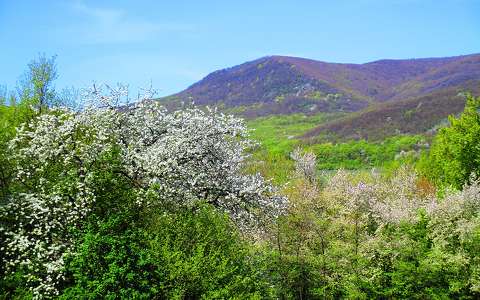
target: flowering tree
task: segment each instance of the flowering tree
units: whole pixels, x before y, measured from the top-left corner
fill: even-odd
[[[308,152],[302,153],[301,149],[297,148],[291,153],[291,157],[295,162],[295,169],[298,176],[306,178],[310,183],[316,182],[316,156],[313,152]]]
[[[246,175],[242,173],[246,160],[245,152],[252,144],[248,139],[246,127],[241,120],[209,110],[190,109],[168,112],[157,102],[146,100],[153,96],[148,93],[136,104],[120,109],[114,105],[127,96],[127,88],[110,89],[110,94],[105,95],[100,88],[93,87],[87,95],[89,106],[80,113],[59,109],[52,110],[20,128],[16,137],[11,143],[12,159],[16,161],[16,178],[19,184],[18,191],[1,210],[1,230],[2,246],[1,253],[5,260],[4,273],[22,268],[33,290],[35,295],[58,293],[58,286],[62,280],[63,259],[72,249],[73,237],[70,233],[71,228],[80,226],[87,215],[99,210],[105,174],[115,177],[108,182],[125,182],[128,192],[134,195],[135,203],[139,208],[160,207],[195,207],[198,202],[206,202],[226,212],[241,226],[254,226],[261,216],[275,216],[285,207],[285,199],[275,195],[273,188],[258,175]]]

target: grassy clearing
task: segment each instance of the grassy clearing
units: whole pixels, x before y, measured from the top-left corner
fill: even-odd
[[[256,162],[251,171],[258,172],[277,183],[284,183],[288,181],[288,175],[293,170],[293,163],[288,155],[297,147],[316,153],[318,170],[334,170],[338,169],[359,170],[369,169],[373,167],[385,169],[393,169],[402,163],[416,161],[421,151],[429,146],[423,135],[395,135],[380,141],[356,140],[348,140],[336,143],[330,142],[320,142],[314,143],[296,138],[314,127],[338,117],[340,114],[320,114],[309,116],[298,114],[284,116],[271,116],[250,120],[246,123],[251,129],[251,136],[254,140],[258,141],[260,145],[253,154],[253,158]]]
[[[252,129],[251,134],[252,139],[258,141],[264,149],[271,153],[276,155],[280,154],[287,155],[293,150],[295,146],[302,144],[296,137],[305,133],[309,130],[321,124],[341,116],[341,114],[337,114],[323,113],[309,116],[302,114],[298,114],[286,115],[263,117],[247,121],[248,127]]]

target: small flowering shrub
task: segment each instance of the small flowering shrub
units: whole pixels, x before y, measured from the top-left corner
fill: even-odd
[[[316,158],[315,154],[311,152],[306,152],[304,153],[298,148],[292,152],[291,157],[295,163],[295,170],[298,176],[305,178],[311,182],[315,181],[317,176],[316,173],[317,169],[316,168]]]

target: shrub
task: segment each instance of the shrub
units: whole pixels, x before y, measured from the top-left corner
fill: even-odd
[[[160,294],[169,299],[204,299],[235,298],[241,299],[252,298],[264,298],[271,293],[267,279],[247,243],[241,239],[237,230],[226,215],[220,214],[208,206],[201,206],[196,211],[186,210],[172,214],[157,215],[150,229],[153,234],[149,243],[153,259],[158,267],[156,273],[160,283],[158,287]]]

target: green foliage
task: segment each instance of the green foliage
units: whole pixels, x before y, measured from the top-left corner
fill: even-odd
[[[252,255],[247,243],[242,240],[227,216],[219,213],[209,206],[201,206],[196,211],[184,210],[169,213],[165,212],[153,213],[153,220],[143,225],[136,220],[146,217],[130,211],[113,215],[104,221],[94,220],[86,227],[86,233],[81,237],[77,254],[70,259],[67,265],[73,286],[67,288],[61,298],[142,299],[159,298],[163,299],[262,298],[267,297],[271,292],[265,277]]]
[[[266,149],[262,149],[253,153],[251,162],[248,167],[247,171],[251,173],[260,173],[263,177],[271,180],[277,185],[282,185],[286,183],[290,180],[291,174],[293,171],[293,161],[285,155],[281,154],[269,153]]]
[[[12,173],[14,165],[10,158],[10,152],[8,149],[8,142],[15,136],[16,128],[25,122],[31,119],[35,112],[24,102],[22,102],[17,105],[11,106],[0,104],[0,203],[8,195],[12,178]]]
[[[450,126],[440,129],[434,140],[429,156],[424,159],[420,165],[425,174],[440,185],[453,187],[457,189],[461,189],[465,183],[468,183],[471,175],[480,176],[480,97],[475,97],[467,95],[466,105],[463,113],[457,118],[450,116]]]
[[[390,226],[379,231],[376,238],[369,251],[371,258],[364,267],[368,269],[368,274],[376,274],[376,276],[364,279],[371,295],[384,298],[433,299],[474,299],[478,296],[477,275],[479,264],[477,253],[471,251],[470,245],[477,249],[480,245],[478,238],[478,220],[474,221],[474,227],[473,234],[466,238],[465,243],[449,250],[442,247],[443,239],[432,239],[435,229],[430,218],[424,215],[420,215],[418,221],[414,223],[405,222],[397,226]],[[449,221],[441,223],[443,227]]]
[[[366,169],[376,167],[388,170],[393,170],[404,164],[414,163],[418,158],[420,150],[426,148],[426,138],[420,135],[403,135],[393,136],[381,141],[352,140],[336,143],[321,141],[314,143],[310,141],[298,139],[302,134],[324,122],[338,117],[339,114],[322,114],[309,116],[298,114],[283,116],[272,116],[251,120],[247,123],[252,130],[251,135],[253,139],[259,142],[260,146],[253,154],[254,164],[249,171],[259,172],[265,177],[273,179],[275,183],[280,184],[286,183],[289,179],[287,174],[291,173],[293,169],[293,163],[289,156],[295,148],[299,147],[317,154],[317,167],[321,170],[335,170],[340,168],[354,170]]]
[[[273,179],[274,183],[281,185],[289,181],[293,168],[293,162],[289,156],[295,147],[300,147],[307,151],[313,152],[317,157],[317,169],[325,171],[326,170],[348,169],[349,170],[366,170],[373,167],[379,168],[388,173],[394,171],[403,165],[415,163],[419,158],[421,150],[427,147],[425,137],[418,135],[402,135],[392,137],[378,142],[374,142],[363,140],[356,141],[352,140],[341,143],[335,143],[327,142],[308,145],[303,144],[297,140],[288,140],[278,141],[282,137],[266,137],[266,142],[262,143],[262,146],[253,153],[253,158],[252,163],[249,169],[250,172],[258,172],[267,178]],[[265,146],[270,142],[272,146]]]
[[[21,299],[31,299],[33,295],[31,291],[26,287],[26,283],[24,278],[24,274],[20,271],[14,272],[16,273],[6,275],[5,277],[0,279],[0,300]]]
[[[280,185],[284,184],[288,181],[293,170],[293,162],[290,158],[290,153],[298,146],[302,146],[301,142],[297,137],[324,121],[336,117],[338,114],[328,114],[323,113],[309,116],[302,114],[263,117],[248,121],[248,125],[251,130],[251,138],[260,144],[253,154],[253,158],[248,171],[252,173],[259,173],[266,178],[272,179],[274,183]]]
[[[342,143],[325,143],[315,144],[311,146],[307,146],[306,149],[316,154],[318,158],[318,169],[328,169],[332,170],[341,168],[348,169],[364,169],[374,167],[386,167],[397,159],[405,163],[414,161],[417,155],[416,150],[420,149],[425,142],[423,137],[419,135],[403,135],[391,137],[380,142],[370,142],[365,140],[353,141],[349,141]]]
[[[157,275],[161,282],[158,288],[165,297],[171,299],[208,299],[231,298],[243,299],[250,298],[262,298],[268,296],[269,292],[268,282],[257,265],[246,243],[242,241],[237,231],[227,216],[214,211],[211,207],[203,206],[194,211],[184,211],[173,214],[164,214],[156,217],[150,229],[153,233],[150,245],[153,259],[158,266]]]
[[[331,119],[335,118],[340,114],[331,114],[322,113],[309,116],[302,114],[298,114],[263,117],[248,121],[248,126],[252,129],[251,134],[252,139],[257,141],[261,144],[262,148],[266,150],[273,155],[283,154],[288,156],[291,151],[299,144],[299,140],[295,138],[321,123]]]
[[[48,58],[44,55],[40,55],[37,59],[32,60],[29,64],[27,70],[16,88],[16,94],[10,93],[10,101],[6,101],[8,92],[6,88],[0,88],[0,197],[0,201],[5,198],[8,192],[7,186],[11,180],[12,161],[9,159],[8,142],[14,137],[16,130],[21,124],[29,122],[34,116],[49,106],[60,104],[58,96],[53,87],[54,80],[58,77],[56,67],[55,56]]]
[[[478,184],[459,194],[448,194],[441,203],[427,205],[427,209],[413,206],[411,212],[416,214],[409,217],[406,213],[409,209],[402,198],[409,196],[411,204],[417,202],[415,198],[432,200],[432,194],[426,194],[412,177],[381,178],[376,175],[350,174],[342,172],[334,176],[323,189],[304,179],[296,179],[286,191],[291,202],[288,213],[272,228],[273,236],[269,245],[273,249],[272,270],[278,298],[295,299],[457,299],[475,299],[480,296],[478,252],[480,248],[479,188]],[[395,200],[402,204],[390,211],[385,205],[394,205]],[[375,209],[374,201],[384,202]],[[387,212],[386,218],[378,217]],[[395,215],[402,217],[395,221]]]
[[[158,292],[156,288],[158,281],[154,274],[156,267],[149,258],[147,247],[148,237],[133,219],[136,215],[132,211],[113,215],[104,221],[92,222],[85,228],[86,232],[79,240],[76,254],[66,263],[72,286],[65,290],[61,298],[66,299],[78,298],[91,299],[97,298],[108,299],[149,299]]]
[[[401,166],[413,164],[426,143],[425,137],[417,135],[396,135],[382,141],[350,140],[335,144],[323,141],[314,144],[294,138],[338,115],[331,114],[275,116],[250,120],[251,134],[261,145],[253,152],[246,172],[260,173],[278,185],[289,199],[289,206],[282,216],[251,232],[239,227],[219,209],[204,203],[178,207],[167,201],[158,205],[151,205],[152,192],[135,191],[135,183],[120,168],[122,161],[118,144],[90,163],[88,180],[95,199],[88,217],[74,226],[64,228],[73,239],[71,250],[65,258],[65,279],[59,289],[61,299],[408,299],[480,299],[480,184],[469,175],[480,175],[480,99],[468,95],[464,113],[457,118],[450,117],[450,126],[440,130],[429,153],[419,163],[420,169],[440,187],[452,186],[461,191],[444,190],[441,198],[436,197],[436,187],[426,178],[418,177]],[[16,166],[34,164],[33,158],[12,160],[8,146],[21,123],[29,123],[36,114],[49,112],[48,107],[55,99],[52,80],[56,78],[55,58],[47,59],[43,56],[29,65],[29,82],[24,83],[18,100],[7,106],[6,91],[0,91],[0,197],[3,205],[12,193],[38,192],[40,179],[32,175],[21,184],[12,178]],[[43,188],[67,195],[74,193],[77,188],[73,183],[82,173],[77,163],[53,162],[38,172],[46,183]],[[31,299],[33,295],[25,278],[26,266],[20,265],[0,279],[0,299]],[[317,156],[317,170],[332,170],[328,178],[315,177],[315,171],[308,179],[289,156],[297,146]],[[89,143],[88,132],[79,127],[71,137]],[[404,110],[404,119],[416,119],[420,109]],[[0,238],[4,237],[3,226],[17,222],[13,217],[1,219]],[[383,172],[366,172],[371,167],[380,168]],[[135,205],[140,199],[149,205]],[[0,254],[5,253],[2,239]],[[61,239],[52,233],[52,239]],[[7,269],[2,263],[0,271]]]
[[[20,102],[27,102],[41,112],[43,110],[56,104],[57,96],[54,88],[53,83],[58,77],[56,62],[56,56],[52,56],[51,58],[47,58],[44,54],[40,54],[37,58],[32,60],[28,65],[28,69],[25,73],[22,80],[20,82],[20,87],[18,90]]]
[[[119,164],[117,151],[115,149],[97,162],[98,169],[89,177],[95,188],[96,202],[91,216],[83,227],[73,229],[77,242],[75,246],[75,254],[68,257],[66,267],[69,281],[61,298],[65,299],[80,298],[90,299],[95,298],[112,299],[116,298],[127,299],[149,299],[159,291],[154,287],[159,284],[154,275],[155,265],[149,258],[148,243],[149,237],[145,227],[147,216],[134,205],[135,195],[130,181],[116,172]]]

